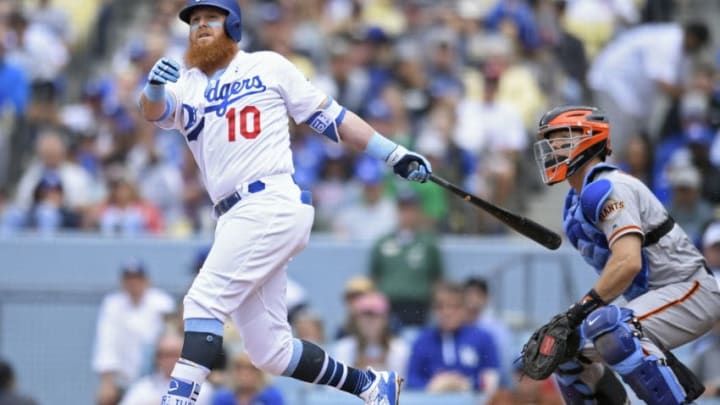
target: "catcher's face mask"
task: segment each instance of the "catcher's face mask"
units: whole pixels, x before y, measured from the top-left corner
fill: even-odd
[[[569,167],[573,160],[578,156],[579,151],[587,149],[586,143],[593,141],[590,128],[566,126],[568,127],[553,127],[539,134],[540,140],[534,144],[534,156],[544,182],[549,185],[563,181],[570,175],[569,171]]]

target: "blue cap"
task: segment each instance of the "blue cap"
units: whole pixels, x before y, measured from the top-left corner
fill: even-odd
[[[359,158],[355,165],[354,176],[361,182],[366,185],[376,185],[381,183],[384,177],[383,167],[378,160],[369,156],[364,156]]]
[[[123,277],[136,276],[144,277],[148,274],[144,265],[140,260],[136,259],[131,259],[124,264],[121,269]]]

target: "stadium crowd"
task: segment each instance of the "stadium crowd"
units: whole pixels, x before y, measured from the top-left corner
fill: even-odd
[[[550,106],[568,103],[595,103],[609,111],[613,124],[614,162],[644,180],[667,203],[676,219],[697,238],[700,226],[710,218],[720,198],[720,145],[716,136],[720,120],[720,97],[717,69],[708,28],[702,23],[669,22],[680,6],[672,1],[609,2],[593,0],[459,0],[455,1],[317,0],[310,2],[244,0],[243,50],[269,49],[283,54],[332,97],[361,115],[384,134],[429,156],[437,173],[498,204],[521,212],[544,191],[533,162],[532,145],[538,117]],[[95,231],[108,235],[162,234],[180,237],[211,232],[213,225],[210,203],[183,139],[174,132],[162,131],[138,118],[136,98],[153,63],[164,54],[182,61],[188,30],[175,16],[183,0],[161,0],[153,2],[101,2],[96,23],[83,40],[73,36],[69,15],[49,0],[36,3],[1,0],[0,5],[0,56],[5,62],[1,70],[2,145],[0,156],[0,224],[3,232],[76,230]],[[393,201],[398,192],[394,177],[381,165],[315,136],[304,126],[292,127],[297,183],[314,193],[317,229],[351,240],[377,240],[397,223],[398,217]],[[504,233],[503,227],[432,185],[413,185],[421,203],[424,225],[443,233]]]
[[[703,250],[712,269],[720,273],[720,222],[712,222],[720,199],[720,57],[706,24],[675,19],[680,1],[529,0],[240,0],[244,12],[242,49],[271,49],[289,58],[313,82],[387,136],[428,156],[436,172],[497,204],[522,213],[530,200],[546,193],[533,162],[532,147],[537,120],[548,107],[571,103],[597,104],[607,110],[613,123],[614,163],[646,182]],[[175,15],[185,0],[101,1],[93,28],[79,39],[67,11],[50,1],[0,1],[0,235],[85,231],[124,236],[149,234],[182,237],[210,234],[213,228],[212,207],[190,153],[177,133],[160,130],[140,119],[136,102],[152,64],[163,55],[182,60],[188,29]],[[443,265],[434,234],[492,234],[504,232],[504,227],[433,185],[400,185],[382,165],[361,155],[355,155],[298,125],[292,128],[296,183],[313,192],[316,211],[315,228],[343,239],[373,242],[368,278],[349,279],[345,292],[347,320],[340,331],[325,331],[319,318],[299,299],[291,320],[297,336],[328,345],[338,359],[354,365],[404,370],[408,388],[433,392],[482,391],[492,395],[492,404],[560,403],[554,385],[515,379],[512,362],[518,348],[509,346],[508,329],[487,310],[488,287],[484,280],[470,279],[463,286],[443,281]],[[101,308],[93,367],[100,377],[98,404],[156,404],[179,352],[177,308],[168,294],[152,288],[145,268],[137,263],[123,267],[121,290],[105,299]],[[227,359],[212,379],[215,390],[204,392],[206,404],[282,403],[282,393],[247,360],[240,340],[228,338]],[[720,394],[718,329],[696,346],[695,369],[709,385],[709,395]],[[12,370],[1,366],[0,404],[12,385]],[[408,267],[416,276],[410,289],[406,281]],[[118,358],[130,369],[117,369]],[[133,353],[113,352],[119,346]]]

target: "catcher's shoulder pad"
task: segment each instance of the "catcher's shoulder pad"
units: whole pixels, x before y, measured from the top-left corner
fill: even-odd
[[[581,193],[580,200],[582,211],[586,218],[590,220],[594,224],[600,223],[600,217],[603,205],[611,193],[613,186],[611,181],[605,178],[594,181],[586,186]]]

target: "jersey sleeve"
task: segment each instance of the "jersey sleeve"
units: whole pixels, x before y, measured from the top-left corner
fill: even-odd
[[[183,103],[182,81],[183,81],[182,77],[177,83],[170,83],[166,85],[166,93],[172,100],[172,105],[174,109],[174,113],[169,114],[167,118],[163,120],[155,122],[155,125],[163,129],[169,130],[176,129],[181,130],[183,119],[182,115],[184,111],[182,107]]]
[[[285,101],[288,112],[297,125],[306,121],[318,108],[326,98],[326,94],[313,85],[290,61],[278,54],[274,54],[275,75],[278,85],[278,90]]]
[[[599,227],[604,233],[610,247],[620,237],[630,233],[636,233],[644,236],[642,228],[642,224],[639,205],[635,194],[629,185],[622,183],[614,182],[612,190],[609,196],[604,202],[599,215]]]

